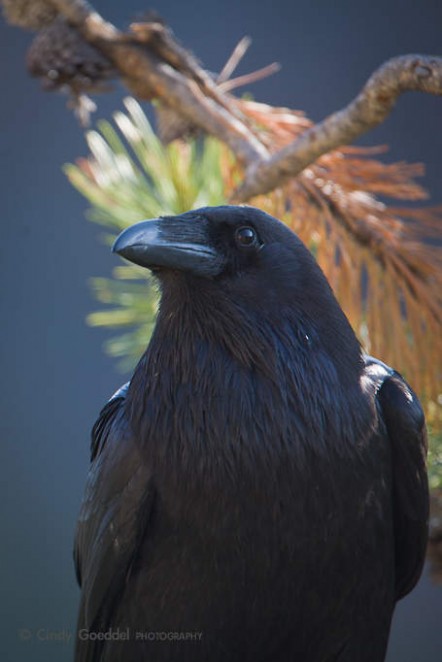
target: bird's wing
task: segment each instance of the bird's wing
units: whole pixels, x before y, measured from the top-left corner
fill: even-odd
[[[92,432],[92,444],[91,449],[92,461],[76,531],[74,555],[78,581],[82,589],[78,625],[78,631],[104,632],[109,626],[109,622],[119,596],[123,588],[140,543],[146,532],[153,504],[154,492],[149,471],[132,436],[126,419],[124,403],[127,385],[115,394],[102,410]],[[82,640],[80,636],[77,642],[76,662],[98,660],[97,640]]]
[[[426,467],[427,437],[423,410],[416,395],[400,374],[372,357],[366,357],[366,371],[377,383],[377,392],[376,397],[391,445],[392,463],[394,531],[395,535],[396,601],[409,593],[417,583],[424,563],[428,531],[429,499]]]

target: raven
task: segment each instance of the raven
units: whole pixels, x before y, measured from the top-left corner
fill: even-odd
[[[280,221],[253,207],[222,206],[144,221],[124,230],[114,243],[114,252],[151,270],[159,279],[161,299],[155,330],[130,382],[114,395],[101,412],[92,432],[92,461],[76,534],[75,559],[81,591],[76,662],[380,662],[384,660],[394,603],[414,588],[422,569],[427,539],[428,491],[425,465],[426,437],[424,418],[418,399],[401,375],[376,359],[364,355],[354,333],[313,256],[293,232]]]

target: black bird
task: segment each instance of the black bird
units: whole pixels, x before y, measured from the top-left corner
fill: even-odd
[[[428,495],[425,465],[426,437],[423,412],[415,394],[398,373],[375,359],[366,356],[318,265],[302,242],[281,222],[254,208],[223,206],[142,222],[121,233],[113,251],[155,272],[161,286],[161,302],[154,334],[130,381],[105,405],[93,430],[91,467],[76,536],[76,563],[81,592],[76,661],[173,662],[380,662],[384,659],[394,604],[414,587],[422,570],[427,537]]]

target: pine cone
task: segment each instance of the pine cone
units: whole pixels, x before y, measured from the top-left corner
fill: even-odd
[[[29,73],[33,76],[43,79],[43,84],[46,89],[59,89],[67,85],[71,92],[77,95],[86,92],[99,92],[107,87],[102,84],[116,75],[115,69],[110,61],[91,45],[84,41],[80,34],[60,16],[48,26],[40,30],[32,43],[27,55],[27,66]]]

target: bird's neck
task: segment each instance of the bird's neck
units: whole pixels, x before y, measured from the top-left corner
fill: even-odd
[[[312,301],[309,306],[300,306],[297,300],[283,306],[276,296],[271,302],[263,298],[252,308],[247,301],[232,299],[226,289],[212,288],[195,280],[182,278],[171,287],[164,286],[157,321],[152,338],[137,372],[143,375],[158,375],[166,369],[172,372],[177,384],[194,376],[198,381],[204,366],[211,371],[219,365],[225,369],[226,365],[264,377],[272,381],[280,370],[314,372],[317,365],[324,374],[330,365],[336,387],[353,388],[359,379],[363,364],[360,345],[348,321],[330,291],[317,305]]]
[[[352,417],[360,417],[360,428],[367,414],[359,397],[359,352],[348,348],[346,359],[351,369],[346,371],[345,381],[341,376],[341,366],[336,363],[313,328],[286,310],[277,320],[248,312],[223,299],[214,302],[197,295],[170,302],[163,300],[152,339],[134,374],[128,396],[128,405],[132,424],[144,439],[169,457],[181,456],[191,448],[203,448],[206,438],[224,454],[227,444],[238,442],[247,434],[252,447],[258,448],[266,429],[273,425],[273,445],[278,438],[281,448],[289,439],[297,438],[300,445],[310,442],[313,433],[319,447],[325,445],[332,428],[345,445],[346,430],[354,430]]]

